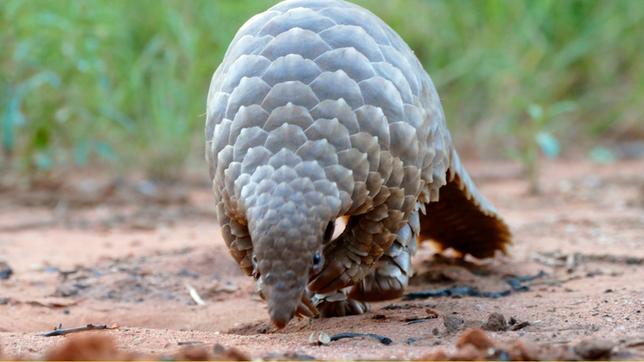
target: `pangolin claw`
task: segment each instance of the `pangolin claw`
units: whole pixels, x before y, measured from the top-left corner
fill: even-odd
[[[317,318],[320,314],[317,308],[312,299],[311,293],[307,290],[305,290],[301,297],[300,301],[294,315],[300,317]],[[261,287],[262,283],[260,278],[256,282],[256,290],[261,299],[265,301],[265,296],[262,294]]]
[[[314,303],[312,302],[311,298],[310,293],[305,291],[302,296],[300,302],[296,311],[296,315],[311,318],[317,318],[320,314]]]

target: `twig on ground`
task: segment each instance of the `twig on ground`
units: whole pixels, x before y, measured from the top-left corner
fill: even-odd
[[[624,255],[596,254],[586,254],[578,252],[570,254],[566,254],[557,251],[553,252],[536,252],[531,255],[531,259],[536,262],[551,267],[566,267],[569,269],[574,269],[574,267],[582,263],[593,262],[618,264],[633,265],[640,265],[644,264],[644,258],[640,257]]]
[[[198,293],[196,289],[189,284],[185,284],[185,285],[188,290],[191,297],[197,305],[203,305],[207,304],[205,302]]]
[[[465,286],[467,287],[459,287],[443,288],[409,293],[404,296],[402,300],[408,300],[423,299],[435,297],[453,297],[451,296],[462,297],[466,296],[475,297],[493,298],[494,299],[507,296],[512,293],[512,289],[491,292],[479,291],[477,288]]]
[[[439,318],[436,316],[427,316],[425,317],[417,317],[405,318],[404,320],[408,326],[409,325],[425,322],[425,321]]]
[[[362,333],[347,332],[343,333],[339,333],[332,336],[330,338],[331,341],[337,341],[343,339],[361,337],[367,337],[375,339],[384,345],[389,345],[393,343],[393,342],[390,338],[376,334],[372,333]]]
[[[530,326],[530,322],[525,321],[514,325],[510,327],[510,330],[515,331],[522,329],[528,326]]]
[[[585,261],[601,262],[617,264],[636,265],[640,265],[644,264],[644,257],[628,256],[623,255],[595,254],[586,254],[578,253],[574,256],[578,256],[580,260]]]
[[[395,304],[390,304],[382,308],[384,310],[401,310],[418,309],[426,307],[424,306],[426,305],[413,304],[411,303],[397,304],[393,303]],[[435,307],[435,305],[432,306]]]
[[[511,277],[504,280],[508,283],[512,289],[512,290],[517,291],[528,291],[529,287],[523,283],[534,281],[536,279],[542,278],[547,275],[544,271],[540,271],[540,272],[534,275],[519,276]]]
[[[73,333],[88,331],[97,330],[102,330],[113,329],[104,324],[95,325],[93,324],[88,324],[82,327],[68,328],[63,329],[60,324],[54,330],[47,332],[41,333],[40,336],[48,337],[65,335]]]
[[[417,316],[406,318],[405,317],[404,322],[408,325],[419,323],[432,319],[437,319],[438,317],[439,316],[437,312],[427,307],[426,311],[427,315],[425,316]]]
[[[200,341],[178,341],[177,344],[179,346],[188,346],[201,345],[205,344],[204,342]]]
[[[550,267],[562,267],[565,265],[565,261],[551,256],[545,255],[541,253],[536,252],[531,255],[531,259],[536,262],[543,265]]]
[[[557,286],[561,286],[561,285],[570,281],[577,280],[582,278],[582,276],[578,275],[573,275],[571,276],[566,278],[558,279],[548,279],[531,283],[530,285],[535,286],[540,285]]]
[[[631,348],[635,347],[639,347],[644,346],[644,340],[641,340],[637,341],[631,342],[625,345],[627,347]]]
[[[510,289],[495,291],[481,291],[474,287],[465,286],[446,288],[442,288],[431,290],[408,293],[409,294],[404,295],[403,300],[408,300],[423,299],[435,297],[448,297],[452,296],[461,297],[467,296],[476,297],[490,298],[494,299],[507,296],[515,292],[521,292],[529,290],[529,286],[524,284],[545,276],[545,272],[541,271],[535,275],[517,276],[505,279],[506,283],[510,286]]]

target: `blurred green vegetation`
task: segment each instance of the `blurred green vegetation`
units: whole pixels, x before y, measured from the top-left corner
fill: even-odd
[[[197,160],[202,154],[205,101],[210,78],[238,27],[252,15],[269,7],[274,1],[59,0],[5,0],[0,2],[0,139],[3,149],[2,170],[14,170],[26,175],[50,175],[89,165],[119,172],[142,170],[150,177],[167,180],[178,176],[188,160]],[[596,1],[529,1],[497,0],[475,1],[455,0],[433,1],[358,1],[376,13],[402,35],[428,69],[440,93],[450,126],[459,142],[494,155],[519,157],[527,166],[540,150],[547,153],[577,147],[587,147],[600,140],[616,140],[644,136],[644,53],[644,7],[639,0]]]

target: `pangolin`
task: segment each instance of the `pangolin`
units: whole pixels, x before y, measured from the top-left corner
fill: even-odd
[[[440,248],[449,248],[480,258],[505,250],[512,236],[492,205],[477,190],[455,151],[436,89],[413,52],[395,31],[368,10],[341,0],[291,0],[280,3],[248,20],[238,31],[213,76],[207,98],[206,153],[216,204],[216,214],[228,249],[243,271],[257,279],[260,294],[267,302],[271,321],[281,329],[294,315],[333,316],[363,313],[367,302],[401,297],[411,273],[410,259],[418,240],[432,239]],[[332,237],[337,219],[346,218],[346,227],[338,237]]]

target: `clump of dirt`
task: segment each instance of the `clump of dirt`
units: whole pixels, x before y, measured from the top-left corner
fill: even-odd
[[[129,361],[138,358],[136,353],[120,351],[117,347],[115,342],[112,338],[102,335],[91,333],[87,334],[69,337],[63,344],[55,347],[48,351],[45,355],[45,360],[56,361],[62,361],[66,360],[79,361],[102,360],[125,360]]]
[[[315,357],[298,351],[292,351],[290,352],[282,353],[278,353],[272,352],[262,356],[262,360],[271,361],[306,361],[315,360]]]
[[[119,349],[115,341],[112,337],[95,333],[89,333],[81,335],[70,336],[63,343],[56,346],[47,351],[44,356],[45,360],[54,361],[61,361],[65,360],[76,361],[107,360],[121,360],[125,361],[140,360],[160,360],[165,361],[169,360],[182,361],[205,361],[209,360],[228,361],[245,361],[250,360],[249,356],[235,348],[227,348],[219,344],[209,347],[205,345],[194,345],[184,346],[173,354],[157,356],[157,355],[129,352]]]
[[[486,350],[495,346],[495,343],[482,330],[478,329],[468,329],[460,336],[456,344],[456,348],[464,348],[469,345],[473,346],[476,350]]]
[[[466,330],[460,335],[452,348],[440,348],[423,356],[420,360],[500,360],[504,361],[513,360],[521,361],[534,360],[607,360],[612,357],[612,353],[616,346],[614,342],[605,339],[591,338],[582,339],[571,348],[564,345],[537,345],[522,339],[516,339],[500,341],[491,337],[484,331],[478,328],[471,328]],[[497,320],[499,316],[493,316],[492,319]]]
[[[165,356],[160,360],[173,360],[180,361],[184,360],[203,361],[247,361],[251,358],[246,354],[235,348],[227,348],[219,344],[216,344],[210,349],[204,346],[190,346],[182,348],[180,351],[169,357]]]
[[[606,359],[610,358],[611,352],[615,346],[614,342],[608,340],[598,339],[583,339],[577,343],[574,347],[574,352],[578,354],[582,359],[587,360],[593,360]]]
[[[441,348],[422,357],[421,360],[521,360],[531,360],[542,359],[535,347],[518,340],[510,342],[501,342],[491,339],[483,330],[475,328],[465,330],[455,344],[455,348],[448,350]]]

